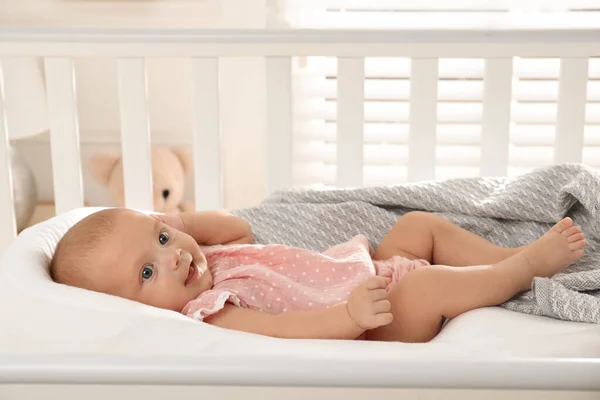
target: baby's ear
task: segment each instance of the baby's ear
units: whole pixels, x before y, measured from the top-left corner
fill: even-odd
[[[110,152],[101,152],[92,156],[90,160],[90,171],[92,176],[95,180],[103,185],[107,186],[108,185],[112,170],[114,169],[121,157],[118,153]]]
[[[193,168],[193,158],[188,150],[184,148],[180,148],[179,147],[175,148],[171,148],[171,149],[175,155],[176,155],[180,162],[183,168],[185,174],[188,174]]]

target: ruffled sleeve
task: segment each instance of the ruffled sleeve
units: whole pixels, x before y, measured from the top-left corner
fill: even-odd
[[[232,292],[225,290],[209,290],[202,293],[195,299],[189,302],[182,311],[183,314],[197,321],[203,321],[205,317],[215,314],[224,308],[226,302],[229,302],[234,305],[240,307],[246,307],[246,305],[239,299],[237,295]]]

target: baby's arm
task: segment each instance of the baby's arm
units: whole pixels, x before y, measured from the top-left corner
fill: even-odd
[[[354,321],[350,316],[345,302],[327,309],[308,311],[295,311],[274,315],[227,304],[222,311],[205,318],[205,322],[219,327],[279,338],[333,339],[357,339],[364,331]]]
[[[250,225],[243,219],[223,211],[193,211],[191,212],[184,212],[177,215],[157,215],[163,222],[190,235],[201,245],[232,244],[250,244],[254,242]]]
[[[199,211],[195,212],[186,212],[181,214],[182,219],[186,232],[191,236],[199,243],[203,245],[230,244],[251,244],[253,240],[251,228],[248,222],[237,216],[235,216],[224,211]]]
[[[205,322],[224,328],[248,332],[267,336],[283,338],[328,339],[356,339],[367,330],[389,324],[392,320],[391,308],[385,291],[386,281],[382,278],[372,278],[355,288],[351,294],[347,303],[341,303],[326,309],[307,311],[293,311],[275,315],[229,305],[219,312],[205,318]]]

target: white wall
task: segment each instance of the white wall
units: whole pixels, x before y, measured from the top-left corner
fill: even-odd
[[[222,17],[226,12],[222,10],[231,4],[231,0],[17,0],[0,0],[0,22],[1,26],[63,27],[68,26],[136,28],[151,27],[169,28],[182,27],[218,27],[223,25]],[[247,3],[255,2],[251,0]]]
[[[80,0],[66,1],[54,0],[0,0],[0,25],[5,26],[21,26],[42,27],[53,26],[170,27],[246,27],[261,28],[267,25],[265,6],[270,0],[197,0],[112,1]],[[228,58],[220,60],[221,110],[222,137],[225,151],[223,155],[225,208],[237,208],[257,204],[266,196],[264,77],[264,62],[260,59],[244,59]],[[91,180],[88,170],[88,160],[95,152],[106,149],[120,150],[119,114],[115,59],[93,59],[78,59],[75,63],[84,183],[85,201],[92,205],[110,205],[106,190]],[[148,61],[148,80],[151,135],[153,143],[180,146],[190,146],[192,142],[192,126],[190,81],[192,72],[186,59],[153,59]],[[53,199],[51,164],[48,134],[12,142],[33,169],[38,185],[40,200],[48,201]],[[193,177],[189,176],[186,189],[186,199],[193,200]],[[125,11],[133,13],[128,17],[124,16]]]

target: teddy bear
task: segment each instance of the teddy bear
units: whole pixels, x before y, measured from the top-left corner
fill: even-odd
[[[165,146],[151,146],[151,160],[153,191],[153,206],[155,211],[167,214],[174,214],[185,211],[192,211],[194,207],[193,202],[183,201],[185,182],[185,177],[191,170],[193,166],[193,161],[191,156],[185,149]],[[121,154],[113,152],[98,152],[90,158],[90,171],[94,180],[108,188],[111,200],[116,207],[124,207],[124,187],[123,166]]]

